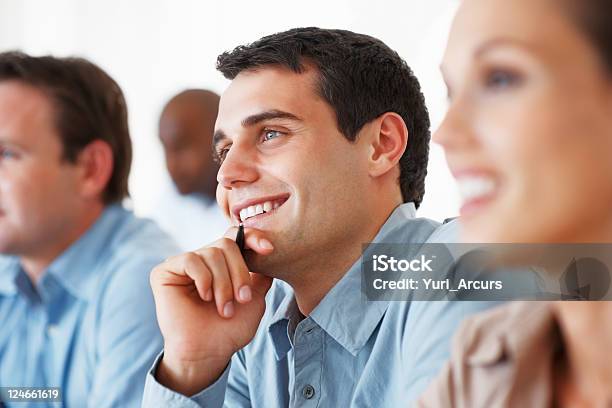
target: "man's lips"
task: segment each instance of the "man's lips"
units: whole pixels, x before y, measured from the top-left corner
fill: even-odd
[[[248,219],[258,215],[268,213],[280,207],[287,201],[290,196],[291,195],[287,193],[275,195],[255,198],[242,201],[232,207],[231,212],[234,218],[239,222],[243,222]]]

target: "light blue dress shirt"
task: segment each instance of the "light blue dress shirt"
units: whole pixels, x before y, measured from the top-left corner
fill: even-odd
[[[151,221],[139,219],[119,205],[108,206],[99,219],[83,236],[52,262],[37,284],[33,285],[22,269],[18,260],[13,257],[0,257],[0,387],[61,387],[64,403],[11,403],[3,401],[6,406],[23,408],[51,406],[104,408],[109,407],[135,407],[140,405],[146,373],[164,344],[156,322],[154,303],[148,279],[150,270],[165,258],[178,252],[175,244]]]
[[[449,356],[449,342],[458,324],[469,315],[495,305],[494,303],[433,301],[429,302],[367,301],[361,293],[361,264],[359,259],[322,300],[309,316],[301,320],[292,290],[287,284],[276,280],[266,298],[268,306],[253,341],[234,355],[227,369],[215,383],[189,399],[157,383],[154,375],[160,356],[147,377],[143,407],[289,407],[401,407],[416,399]],[[410,203],[397,207],[372,242],[403,243],[424,243],[439,228],[455,233],[451,225],[442,227],[430,220],[415,218],[415,206]],[[435,233],[436,242],[444,242],[444,233]]]

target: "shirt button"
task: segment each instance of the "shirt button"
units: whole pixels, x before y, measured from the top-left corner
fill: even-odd
[[[309,385],[304,386],[303,390],[302,391],[304,398],[309,399],[310,399],[315,395],[315,391],[314,387],[308,384]]]

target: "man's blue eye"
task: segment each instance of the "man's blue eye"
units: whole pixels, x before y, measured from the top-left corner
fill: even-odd
[[[283,133],[279,131],[273,130],[266,130],[264,131],[263,140],[266,141],[267,141],[275,138],[282,135]]]

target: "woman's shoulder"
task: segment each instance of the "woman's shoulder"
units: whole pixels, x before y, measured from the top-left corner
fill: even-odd
[[[550,355],[540,351],[548,345],[551,350],[551,329],[553,321],[550,302],[512,302],[488,311],[474,315],[463,322],[454,337],[451,358],[442,371],[417,403],[418,407],[453,406],[459,407],[496,406],[506,406],[517,397],[514,383],[525,360],[528,359],[534,375],[533,382],[542,385],[550,379],[544,374],[548,368]],[[526,390],[519,398],[524,398],[531,403],[533,397],[539,398],[542,394],[534,396]],[[538,368],[542,369],[542,377],[537,375]]]

